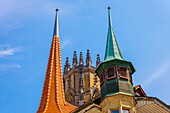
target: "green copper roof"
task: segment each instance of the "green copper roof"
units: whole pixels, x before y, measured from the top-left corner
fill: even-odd
[[[109,21],[109,25],[107,39],[106,48],[105,52],[105,56],[104,61],[108,61],[116,59],[124,60],[121,54],[117,41],[112,27],[112,24],[110,12],[110,7],[108,7],[108,11]]]

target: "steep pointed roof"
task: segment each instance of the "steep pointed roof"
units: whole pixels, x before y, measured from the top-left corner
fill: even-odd
[[[55,26],[58,26],[58,22],[55,22],[54,33],[54,37],[53,37],[51,46],[50,53],[48,61],[47,69],[44,83],[42,95],[41,100],[37,113],[69,113],[73,110],[77,108],[76,107],[70,104],[65,101],[63,82],[62,73],[61,57],[60,46],[60,41],[58,33],[58,27]],[[57,19],[57,15],[56,13],[56,17]],[[58,19],[55,20],[58,21]],[[56,11],[58,11],[57,9]]]
[[[121,54],[117,41],[113,30],[111,16],[110,11],[110,7],[108,7],[108,13],[109,21],[109,25],[107,39],[106,48],[105,52],[105,56],[104,61],[108,61],[116,59],[124,60]]]
[[[56,16],[55,21],[54,30],[53,37],[56,36],[60,37],[59,36],[59,27],[58,20],[58,16],[57,12],[58,14],[58,9],[56,9]]]
[[[96,67],[98,67],[100,63],[100,59],[99,54],[97,54]]]
[[[64,74],[68,72],[70,70],[70,66],[69,59],[67,56],[66,61],[66,62],[64,66]]]
[[[80,57],[79,62],[79,66],[83,66],[84,62],[83,61],[83,56],[81,51],[80,53]]]
[[[92,63],[90,55],[89,49],[87,50],[86,61],[86,65],[87,67],[91,66]]]
[[[77,60],[77,56],[76,51],[74,51],[73,60],[73,64],[72,62],[73,67],[76,67],[78,62]]]

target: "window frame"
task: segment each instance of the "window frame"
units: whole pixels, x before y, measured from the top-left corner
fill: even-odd
[[[106,79],[108,80],[116,78],[117,75],[116,70],[116,66],[112,67],[110,67],[106,68]],[[114,76],[110,77],[108,77],[108,73],[107,72],[109,68],[113,68],[114,72]]]
[[[118,73],[119,77],[124,79],[128,79],[128,71],[127,73],[128,69],[124,67],[118,66]],[[121,75],[120,69],[122,69],[120,68],[126,69],[126,77],[122,76]]]
[[[133,85],[132,75],[130,71],[131,70],[128,70],[129,78],[130,83]]]
[[[105,76],[104,70],[100,73],[99,78],[100,76],[100,86],[104,83],[105,79],[104,81],[104,74]],[[102,76],[101,75],[103,74],[103,78],[101,82],[101,78]]]

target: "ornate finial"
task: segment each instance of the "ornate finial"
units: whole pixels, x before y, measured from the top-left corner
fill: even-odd
[[[83,60],[82,52],[80,52],[80,55],[79,66],[83,66],[84,63]]]
[[[98,67],[100,63],[100,59],[99,54],[97,54],[96,67]]]
[[[67,56],[66,60],[66,64],[64,66],[64,74],[68,72],[70,69],[70,64],[68,59],[69,59]]]
[[[73,60],[73,64],[72,62],[73,67],[76,67],[77,65],[77,56],[76,51],[74,51]]]
[[[87,68],[88,67],[91,66],[92,63],[90,55],[89,50],[87,50],[86,63]]]

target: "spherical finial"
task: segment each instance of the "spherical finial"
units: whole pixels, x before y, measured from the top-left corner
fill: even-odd
[[[108,7],[108,11],[109,10],[112,8]]]
[[[59,11],[57,8],[56,11]]]

